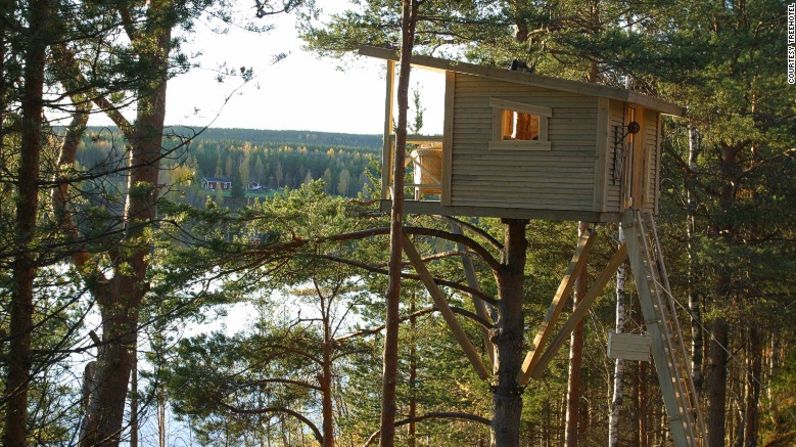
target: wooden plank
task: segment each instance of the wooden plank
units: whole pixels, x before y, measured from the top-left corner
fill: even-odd
[[[661,151],[662,129],[663,122],[662,121],[662,116],[659,112],[657,116],[657,127],[656,150],[656,163],[655,170],[656,168],[654,191],[654,213],[657,214],[659,210],[660,187],[661,179]]]
[[[514,83],[540,87],[592,96],[603,96],[627,102],[631,102],[669,114],[682,116],[686,112],[683,108],[672,103],[634,92],[625,89],[562,79],[521,72],[507,70],[496,67],[484,66],[421,55],[412,55],[412,65],[421,66],[452,71]],[[398,52],[391,49],[362,45],[357,52],[361,55],[396,61],[400,58]]]
[[[463,198],[458,201],[463,206],[482,208],[490,208],[494,210],[511,209],[522,209],[521,206],[527,205],[527,201],[524,202],[520,200],[499,202],[499,198],[503,195],[494,195],[487,197],[480,197],[482,200],[467,200]],[[561,205],[550,202],[539,202],[533,204],[537,209],[549,211],[552,215],[556,211],[562,213],[561,215],[569,215],[578,213],[593,214],[591,210],[590,204],[565,204]],[[499,215],[490,215],[493,217],[503,217]],[[561,219],[564,220],[573,220],[571,219]],[[583,219],[573,219],[576,220],[585,220]]]
[[[598,103],[598,116],[596,130],[596,155],[594,171],[595,175],[594,187],[593,206],[594,211],[605,211],[605,199],[607,195],[608,169],[608,141],[609,131],[608,127],[609,109],[609,100],[606,98],[599,98]]]
[[[479,354],[466,334],[457,321],[453,312],[450,308],[444,295],[441,290],[437,286],[422,260],[414,245],[405,233],[402,238],[404,251],[430,294],[436,306],[456,338],[479,377],[485,381],[491,375],[486,369]]]
[[[626,244],[622,244],[611,258],[606,266],[598,276],[594,283],[585,295],[579,302],[577,307],[564,324],[537,363],[533,365],[530,371],[530,376],[534,378],[539,378],[548,364],[556,354],[558,350],[570,336],[570,334],[581,320],[587,315],[590,308],[597,297],[601,295],[605,286],[613,276],[620,265],[624,262],[628,255]]]
[[[443,179],[441,201],[443,205],[450,205],[452,193],[451,184],[451,180],[453,164],[454,136],[454,112],[455,108],[456,74],[453,72],[446,72],[445,102],[443,132],[443,162],[442,171]]]
[[[636,106],[635,120],[637,121],[641,129],[638,133],[634,135],[633,147],[632,184],[631,192],[632,196],[632,206],[635,210],[644,208],[645,196],[644,186],[647,173],[645,158],[645,133],[644,128],[645,124],[644,115],[644,109],[640,106]]]
[[[438,202],[406,200],[405,205],[405,214],[491,217],[514,219],[540,219],[558,221],[576,221],[581,220],[589,222],[612,223],[618,222],[622,216],[618,213],[596,213],[592,211],[582,211],[569,209],[563,210],[558,210],[538,208],[518,208],[487,206],[475,206],[454,204],[450,206],[445,206]],[[380,208],[381,212],[390,212],[391,200],[380,200]]]
[[[644,198],[643,208],[650,211],[654,210],[654,198],[655,193],[654,189],[655,181],[654,181],[656,157],[657,119],[657,112],[653,110],[644,110],[644,126],[643,130],[644,134],[644,169],[645,169],[642,189]]]
[[[519,200],[499,202],[501,195],[483,196],[480,200],[467,200],[461,199],[459,202],[464,206],[478,207],[485,208],[490,207],[496,210],[507,208],[512,209],[519,209],[525,203]],[[539,209],[547,210],[552,212],[557,211],[564,213],[568,212],[574,212],[593,213],[589,204],[577,205],[579,204],[566,204],[560,205],[549,202],[540,202],[534,204]]]
[[[393,141],[392,135],[393,131],[393,118],[394,93],[395,61],[389,59],[387,62],[385,94],[385,107],[384,134],[382,155],[381,196],[384,199],[393,197],[388,194],[390,187],[391,158]]]
[[[537,330],[531,350],[527,353],[516,381],[522,386],[528,383],[531,371],[539,360],[542,350],[554,327],[556,322],[566,303],[575,282],[574,273],[581,270],[584,266],[596,237],[594,232],[588,232],[580,237],[574,254],[554,296],[543,321]]]
[[[443,142],[443,136],[439,135],[421,135],[413,134],[411,135],[407,135],[407,144],[428,144],[439,143]]]
[[[489,106],[493,108],[508,109],[520,112],[533,114],[546,117],[552,117],[553,115],[552,108],[529,103],[522,101],[510,100],[501,98],[489,97]]]
[[[551,151],[551,144],[549,141],[521,140],[495,141],[493,140],[488,142],[487,149],[491,151]]]
[[[516,191],[516,188],[532,187],[534,186],[553,191],[557,191],[562,187],[571,186],[571,189],[580,190],[593,184],[591,175],[586,175],[581,178],[577,172],[548,179],[541,179],[538,177],[530,176],[523,178],[513,178],[511,182],[502,183],[498,189],[512,190]],[[469,185],[494,186],[496,181],[500,181],[500,175],[481,175],[479,176],[467,177]],[[463,175],[468,176],[467,170],[461,172]],[[578,202],[584,201],[578,198]],[[558,183],[562,184],[560,187]]]
[[[609,156],[608,155],[607,186],[606,205],[605,212],[619,212],[621,209],[621,182],[614,183],[614,176],[621,176],[621,172],[614,173],[615,161],[616,154],[614,144],[614,132],[615,126],[623,127],[623,116],[624,107],[619,101],[609,101],[609,113],[610,117],[608,130]]]
[[[611,331],[608,337],[608,347],[607,352],[609,358],[637,361],[650,361],[650,339],[648,335],[633,334],[627,333],[618,333]]]

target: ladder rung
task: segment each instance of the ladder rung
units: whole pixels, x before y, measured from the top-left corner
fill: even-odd
[[[691,374],[689,367],[689,355],[686,349],[678,319],[678,311],[670,288],[656,226],[652,214],[635,211],[635,239],[631,239],[641,252],[641,271],[635,276],[646,281],[649,294],[645,299],[650,301],[653,317],[644,319],[649,331],[654,325],[661,337],[654,342],[662,345],[664,357],[659,367],[667,369],[670,383],[667,387],[668,396],[663,396],[671,403],[672,413],[668,419],[672,427],[677,427],[685,437],[685,446],[690,447],[698,447],[698,439],[702,439],[704,434],[699,413],[697,397],[692,393]]]

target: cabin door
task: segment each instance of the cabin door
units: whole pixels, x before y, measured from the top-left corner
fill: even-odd
[[[625,114],[625,130],[631,122],[637,122],[641,130],[635,134],[628,134],[625,140],[624,161],[625,172],[623,174],[622,191],[623,209],[640,209],[644,207],[646,188],[650,187],[648,180],[648,157],[645,150],[644,135],[645,124],[644,119],[644,108],[637,105],[628,103]]]

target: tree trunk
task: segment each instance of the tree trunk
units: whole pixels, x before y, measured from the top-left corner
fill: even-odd
[[[726,391],[727,379],[728,354],[725,350],[729,348],[730,332],[729,324],[722,314],[715,318],[711,324],[712,339],[709,345],[708,357],[709,362],[706,379],[706,392],[708,399],[707,429],[708,433],[708,447],[723,447],[725,442]],[[719,218],[724,219],[733,212],[735,197],[735,176],[738,170],[737,161],[738,147],[720,145],[720,152],[721,157],[720,164],[722,183],[719,200],[721,214]],[[731,298],[732,272],[728,271],[720,271],[716,283],[714,300],[717,308],[721,312]],[[724,222],[711,228],[711,236],[720,240],[728,247],[734,244],[734,228],[730,222]]]
[[[333,333],[331,318],[331,298],[327,300],[319,293],[321,300],[321,305],[323,324],[323,334],[324,340],[322,360],[322,370],[320,379],[320,383],[322,398],[322,421],[323,447],[335,447],[333,396],[333,377],[332,366],[334,355],[334,344]]]
[[[640,366],[641,362],[637,362],[638,364],[632,378],[632,389],[634,417],[630,419],[637,425],[634,430],[630,429],[631,435],[631,440],[630,447],[641,447],[641,422],[643,418],[643,415],[641,411],[640,380]]]
[[[130,434],[129,447],[138,447],[139,429],[139,421],[138,414],[139,410],[138,393],[138,373],[137,350],[137,343],[133,346],[132,355],[132,360],[130,392]]]
[[[620,359],[616,359],[614,369],[614,382],[609,421],[609,434],[608,447],[618,447],[620,438],[619,432],[621,409],[623,404],[624,396],[623,382],[624,378],[624,362]],[[616,310],[615,329],[616,333],[622,333],[624,330],[626,293],[625,289],[626,267],[627,263],[622,263],[618,268],[616,274]],[[620,224],[618,235],[619,245],[623,244],[625,239],[624,232]]]
[[[749,331],[748,349],[747,354],[746,385],[747,391],[746,395],[744,439],[744,447],[756,447],[758,443],[759,419],[760,419],[759,406],[761,387],[760,380],[762,369],[762,347],[760,331],[758,328],[752,327]]]
[[[694,187],[692,177],[698,168],[697,161],[699,150],[698,132],[695,128],[689,127],[689,146],[688,163],[690,172],[687,176],[686,184],[687,220],[686,225],[688,266],[687,271],[687,292],[690,315],[692,342],[692,355],[691,359],[692,379],[697,392],[701,391],[703,384],[702,366],[703,340],[703,335],[701,327],[701,296],[697,291],[695,272],[696,268],[694,254],[695,216],[697,203],[693,196],[692,190]]]
[[[714,338],[710,343],[706,382],[706,392],[709,402],[707,419],[708,441],[708,447],[724,447],[725,437],[726,382],[727,378],[727,354],[724,348],[728,346],[728,324],[724,318],[718,317],[711,323],[711,332]]]
[[[496,274],[499,298],[499,318],[493,331],[492,341],[496,348],[495,364],[497,382],[493,389],[492,446],[497,447],[518,447],[520,439],[520,423],[522,407],[522,390],[516,380],[521,367],[522,357],[524,320],[522,304],[524,300],[523,285],[526,258],[527,240],[525,236],[527,220],[503,219],[506,226],[504,264]]]
[[[157,399],[157,420],[158,442],[158,447],[166,447],[166,403],[165,394],[162,385],[159,389]],[[270,426],[267,432],[270,440]]]
[[[582,393],[582,380],[581,375],[584,322],[582,319],[571,333],[567,393],[565,439],[564,446],[569,447],[578,447],[578,433],[579,409]],[[582,268],[575,273],[575,281],[573,299],[573,310],[577,308],[581,299],[587,291],[586,264],[584,263]],[[589,230],[588,224],[584,222],[578,222],[578,233],[579,237]]]
[[[86,416],[86,420],[94,422],[87,425],[80,447],[115,447],[119,444],[125,404],[132,365],[133,350],[136,343],[140,305],[148,287],[146,277],[149,261],[150,244],[145,235],[145,229],[155,217],[159,163],[161,153],[171,37],[171,24],[168,20],[172,3],[166,0],[151,1],[147,16],[150,29],[141,39],[144,49],[139,56],[139,66],[147,77],[139,82],[136,122],[130,140],[130,173],[125,208],[124,252],[114,253],[114,275],[112,279],[101,282],[95,286],[96,298],[102,318],[103,342],[97,361],[96,406],[89,409],[95,413]]]
[[[48,22],[50,6],[48,0],[30,1],[29,10],[29,36],[24,58],[24,86],[22,102],[22,122],[21,151],[18,169],[16,211],[16,244],[12,270],[13,282],[10,307],[9,348],[7,363],[6,389],[3,396],[6,401],[3,440],[3,445],[9,447],[22,447],[26,445],[27,433],[27,421],[28,391],[31,379],[31,347],[33,324],[33,289],[36,272],[35,250],[32,245],[37,222],[39,165],[42,143],[42,128],[44,69],[49,36]]]
[[[386,300],[385,337],[383,359],[382,398],[380,437],[379,446],[390,447],[394,446],[396,408],[396,390],[398,359],[398,338],[402,259],[403,247],[402,242],[403,234],[405,158],[407,133],[408,94],[411,68],[410,64],[413,47],[415,26],[417,14],[417,4],[415,0],[403,0],[401,54],[397,94],[398,106],[398,125],[396,129],[396,142],[392,164],[393,168],[392,201],[390,228],[390,245],[389,276]]]
[[[649,413],[651,408],[648,389],[650,384],[655,382],[649,382],[647,362],[638,362],[636,378],[637,385],[636,406],[636,411],[638,416],[637,431],[638,447],[648,447],[650,444],[649,440],[650,424],[650,417]],[[635,300],[636,304],[633,307],[633,317],[637,326],[641,327],[643,323],[643,319],[641,315],[639,300]]]
[[[408,425],[408,443],[409,447],[416,447],[416,425],[415,421],[417,402],[417,360],[416,343],[417,319],[415,315],[416,309],[416,295],[413,291],[410,304],[410,331],[409,376],[409,409],[408,416],[411,421]]]
[[[98,353],[93,383],[94,389],[90,391],[92,396],[85,419],[84,431],[81,435],[81,447],[97,446],[106,447],[116,447],[120,440],[128,385],[133,365],[132,352],[136,337],[137,309],[133,310],[119,303],[114,303],[110,300],[117,296],[129,299],[130,295],[122,295],[121,293],[105,292],[98,296],[98,302],[105,303],[100,305],[102,320],[102,347]],[[114,279],[111,284],[117,284],[121,282]]]

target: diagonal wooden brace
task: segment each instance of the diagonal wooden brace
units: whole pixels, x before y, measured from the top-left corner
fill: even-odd
[[[480,355],[462,328],[459,324],[444,295],[437,285],[434,281],[432,276],[426,267],[416,248],[409,238],[407,234],[404,233],[402,238],[404,251],[417,272],[447,324],[481,379],[487,380],[490,375],[483,363]]]
[[[531,378],[530,372],[538,362],[546,342],[551,334],[556,322],[566,303],[575,281],[574,274],[583,268],[593,243],[596,238],[593,231],[589,231],[579,238],[576,250],[560,283],[545,317],[535,335],[531,349],[526,356],[517,379],[518,385],[525,386]]]
[[[545,351],[538,362],[530,372],[530,376],[534,378],[539,378],[546,367],[580,321],[587,315],[590,308],[598,296],[602,294],[604,288],[613,276],[618,268],[627,258],[628,254],[626,245],[623,243],[609,261],[592,286],[585,295],[578,303],[576,308]]]
[[[468,287],[476,290],[480,290],[480,285],[477,278],[474,265],[471,258],[467,253],[467,249],[463,244],[459,243],[457,247],[459,251]],[[482,327],[482,334],[484,341],[484,347],[489,359],[489,368],[494,370],[494,346],[490,338],[489,328]],[[484,301],[471,293],[471,295],[474,307],[478,316],[492,324],[492,319]],[[451,232],[455,234],[463,234],[461,226],[458,222],[452,221],[450,223]]]

